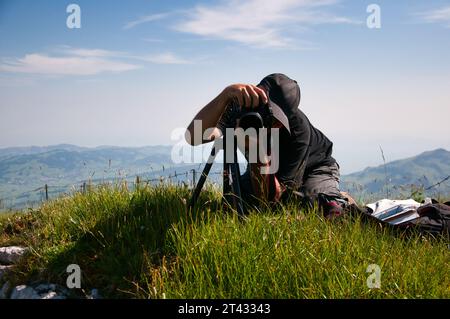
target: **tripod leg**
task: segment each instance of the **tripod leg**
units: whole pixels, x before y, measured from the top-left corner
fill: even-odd
[[[241,191],[240,184],[240,179],[239,164],[234,162],[231,166],[232,176],[233,181],[232,182],[233,194],[233,203],[238,215],[243,216],[243,204]]]
[[[230,165],[227,161],[227,143],[226,132],[223,136],[223,206],[224,210],[228,210],[227,209],[232,202],[231,194],[230,179]]]
[[[208,161],[205,166],[201,176],[194,190],[189,206],[189,208],[193,208],[195,205],[202,188],[203,188],[204,184],[209,173],[215,158],[216,154],[216,146],[213,146],[212,150],[208,159]]]
[[[237,155],[237,146],[236,135],[234,138],[234,155],[233,162],[231,165],[232,183],[233,197],[233,201],[234,207],[238,213],[238,215],[242,216],[243,214],[243,206],[241,190],[240,185],[240,172],[238,160]]]
[[[243,204],[241,195],[240,182],[240,175],[239,166],[237,158],[237,145],[236,136],[234,136],[233,151],[233,159],[232,163],[227,163],[227,150],[226,135],[224,135],[223,142],[224,156],[223,179],[223,197],[224,209],[226,209],[231,205],[237,212],[241,216],[243,216]]]

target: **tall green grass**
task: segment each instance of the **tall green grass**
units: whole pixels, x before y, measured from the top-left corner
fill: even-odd
[[[349,216],[332,221],[324,220],[317,209],[302,210],[293,203],[274,211],[268,209],[251,212],[244,220],[231,213],[223,213],[220,201],[220,193],[211,188],[202,193],[197,209],[193,212],[188,211],[186,204],[191,194],[187,188],[165,185],[128,190],[125,184],[113,186],[102,186],[83,194],[78,193],[44,204],[40,209],[0,218],[0,245],[21,244],[32,248],[30,255],[21,262],[10,279],[17,283],[39,280],[65,284],[67,266],[74,263],[80,265],[83,274],[82,283],[84,289],[98,288],[105,297],[152,298],[450,298],[449,257],[448,243],[442,238],[423,237],[418,234],[405,236],[363,221],[359,217]],[[366,269],[372,263],[381,267],[381,289],[369,289],[366,284],[367,276]]]

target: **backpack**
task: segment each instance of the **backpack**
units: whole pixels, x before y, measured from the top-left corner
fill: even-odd
[[[450,228],[450,201],[443,204],[439,203],[433,203],[421,206],[417,210],[420,217],[409,222],[409,226],[418,228],[422,232],[433,234],[441,234],[445,235],[449,238]]]
[[[433,202],[416,208],[416,210],[418,217],[399,224],[393,224],[373,216],[372,211],[368,208],[365,210],[353,207],[353,212],[363,213],[361,214],[368,219],[382,224],[394,230],[416,230],[423,234],[438,235],[443,235],[450,239],[450,202],[443,203],[443,204],[433,200]]]

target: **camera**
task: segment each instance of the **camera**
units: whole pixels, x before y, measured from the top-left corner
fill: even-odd
[[[256,108],[250,108],[242,107],[239,117],[239,127],[245,130],[249,128],[253,128],[257,129],[264,128],[270,128],[272,125],[272,116],[273,116],[271,108],[269,104],[262,104]]]

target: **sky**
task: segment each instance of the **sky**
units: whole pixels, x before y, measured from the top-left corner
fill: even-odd
[[[371,166],[382,164],[381,146],[387,161],[413,156],[421,152],[438,148],[450,149],[450,1],[387,0],[383,1],[337,0],[222,0],[218,1],[102,0],[0,0],[0,148],[6,147],[68,143],[92,147],[102,145],[137,146],[178,143],[170,138],[174,129],[186,127],[197,111],[232,83],[258,83],[266,74],[283,73],[298,81],[303,95],[299,106],[314,124],[334,142],[334,156],[340,164],[343,173],[349,173]],[[77,4],[80,10],[80,20],[73,20],[73,10],[67,11],[69,4]],[[379,20],[372,20],[371,4],[376,4],[380,10]],[[379,28],[370,28],[374,21],[379,22]],[[79,21],[81,28],[69,28]]]

